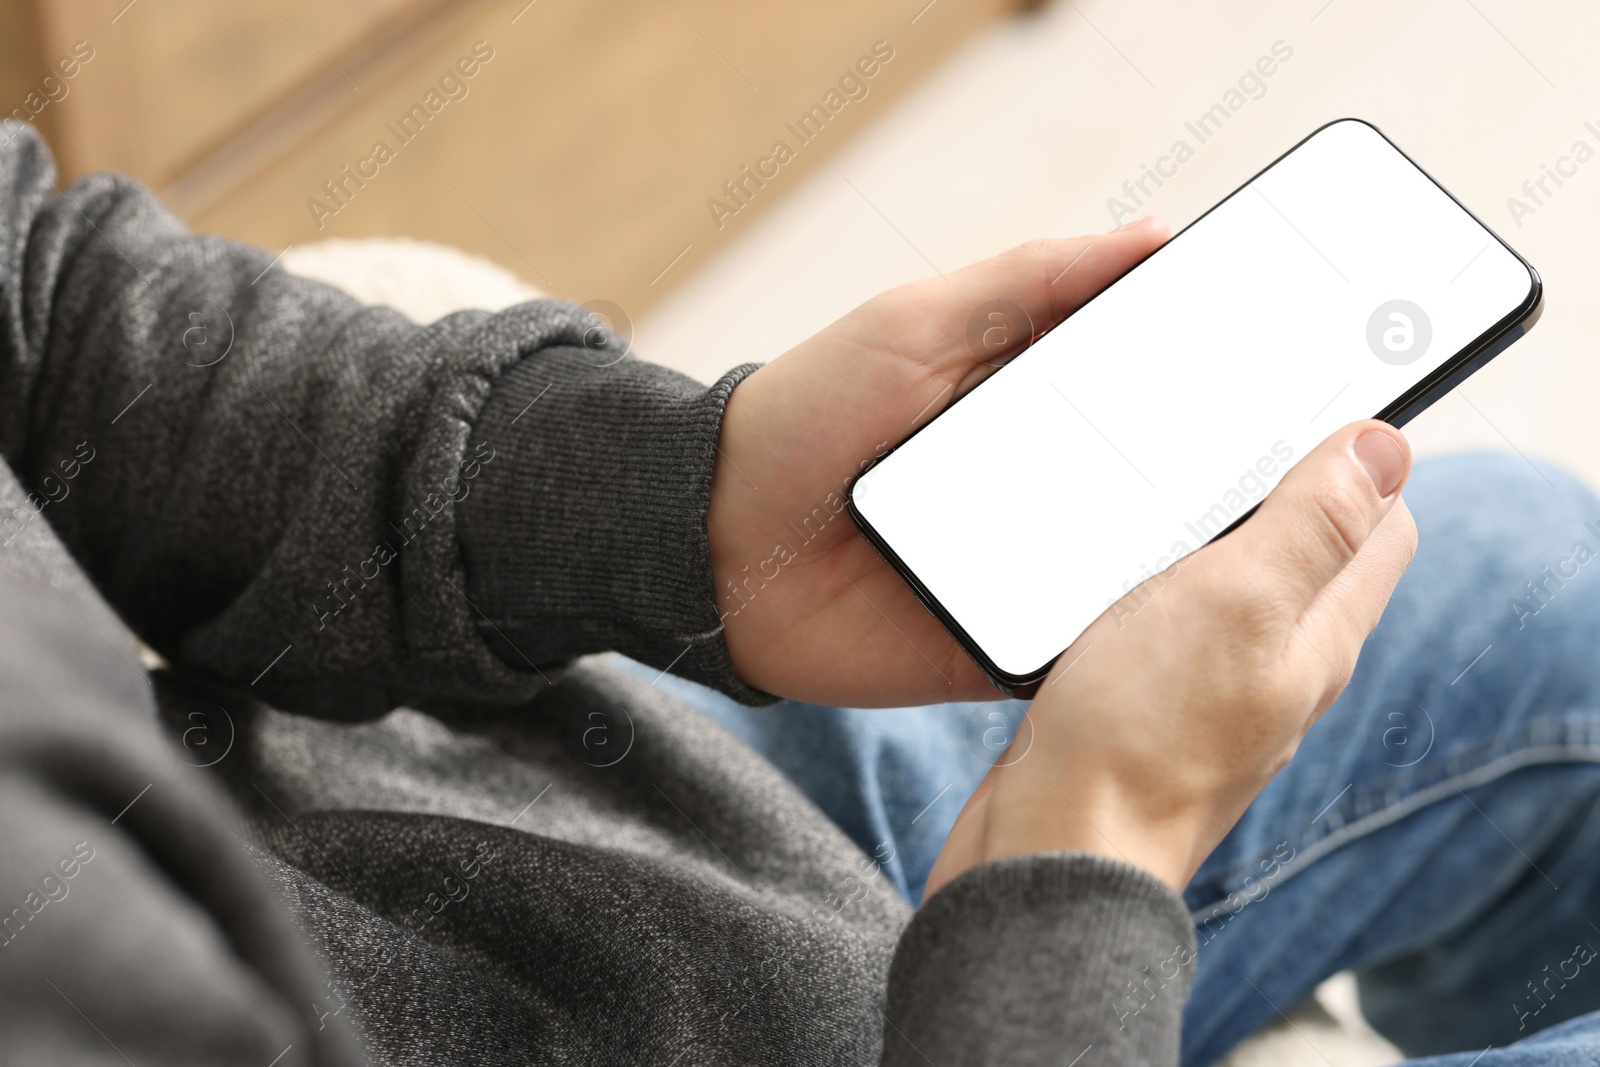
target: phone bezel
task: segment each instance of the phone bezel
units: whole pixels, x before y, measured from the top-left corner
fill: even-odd
[[[1543,284],[1538,272],[1524,257],[1372,123],[1354,116],[1331,120],[1317,127],[1176,233],[1150,256],[1158,255],[1192,227],[1326,129],[1345,122],[1358,122],[1374,131],[1516,259],[1529,274],[1529,293],[1515,309],[1372,417],[1400,428],[1507,348],[1536,323],[1543,310]],[[966,652],[998,688],[1013,696],[1031,696],[1069,645],[1038,669],[1019,676],[1000,669],[890,547],[858,510],[854,496],[857,479],[852,481],[845,499],[850,515],[869,542],[910,586],[920,603],[949,630]],[[871,469],[1010,366],[1010,360],[986,380],[954,401],[869,465]],[[1249,518],[1255,509],[1250,509],[1212,539],[1221,538]],[[1013,360],[1057,327],[1053,326],[1012,356]],[[1109,290],[1140,265],[1135,264],[1100,291]],[[1079,307],[1080,311],[1099,296],[1099,292]]]

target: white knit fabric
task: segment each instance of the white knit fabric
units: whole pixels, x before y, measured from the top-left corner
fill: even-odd
[[[401,237],[354,240],[339,239],[292,247],[283,255],[282,264],[290,272],[337,286],[363,302],[393,307],[418,323],[431,322],[448,313],[465,309],[497,310],[545,295],[507,270],[487,260],[447,246]]]

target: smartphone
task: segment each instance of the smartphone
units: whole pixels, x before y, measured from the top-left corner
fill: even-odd
[[[1341,426],[1369,416],[1402,426],[1530,329],[1542,310],[1542,286],[1536,270],[1371,125],[1344,118],[1316,130],[877,461],[850,487],[849,510],[864,533],[1001,689],[1026,696],[1087,627],[1134,588],[1240,523],[1298,460]]]

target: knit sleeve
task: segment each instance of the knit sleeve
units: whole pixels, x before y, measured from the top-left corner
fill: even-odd
[[[425,327],[283,270],[265,251],[189,232],[148,192],[121,177],[92,175],[58,194],[48,153],[29,127],[0,124],[0,449],[80,565],[140,638],[182,668],[248,687],[281,706],[328,715],[367,716],[430,697],[509,703],[527,699],[572,657],[609,648],[756,700],[732,673],[716,611],[704,519],[723,403],[748,366],[709,387],[634,358],[579,307],[538,300],[497,314],[463,311]]]

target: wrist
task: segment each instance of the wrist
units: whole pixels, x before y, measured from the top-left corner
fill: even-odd
[[[755,516],[761,514],[762,503],[747,470],[759,466],[739,445],[746,439],[742,416],[748,383],[740,383],[741,387],[732,391],[724,407],[709,491],[706,518],[707,547],[714,578],[719,613],[728,631],[738,630],[741,610],[766,579],[755,575],[764,557],[755,548],[764,543],[751,537]],[[743,463],[735,462],[734,455],[741,455]]]
[[[1142,804],[1103,782],[1070,782],[1028,783],[1018,790],[998,782],[986,805],[983,834],[977,850],[977,862],[991,862],[1033,853],[1070,851],[1097,855],[1137,867],[1181,895],[1203,857],[1201,821],[1182,811],[1155,818]]]

